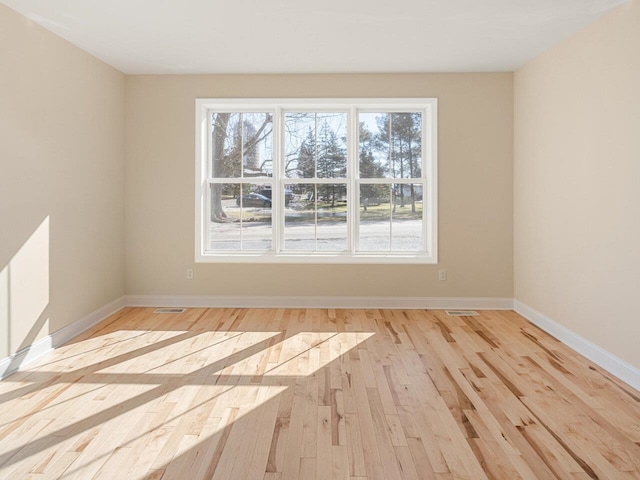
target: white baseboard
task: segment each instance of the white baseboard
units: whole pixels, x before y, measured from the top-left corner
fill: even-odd
[[[181,307],[204,308],[365,308],[414,309],[450,309],[509,310],[513,309],[513,299],[484,297],[475,298],[459,297],[337,297],[295,296],[286,297],[278,296],[178,296],[153,296],[144,295],[124,297],[127,306],[146,307]]]
[[[45,337],[22,349],[9,357],[0,360],[0,379],[5,377],[26,366],[51,350],[56,348],[66,343],[70,340],[126,306],[125,301],[125,297],[121,297],[104,306],[67,326]]]
[[[143,296],[125,296],[115,300],[66,327],[41,339],[11,356],[0,360],[0,380],[27,365],[51,350],[60,346],[126,306],[137,307],[247,308],[341,308],[442,309],[506,310],[512,309],[542,329],[609,372],[640,391],[640,370],[585,339],[522,302],[509,298],[480,297],[476,298],[464,297],[329,297],[299,296],[286,297],[226,296]]]
[[[519,314],[568,346],[601,367],[638,390],[640,390],[640,370],[563,326],[529,306],[518,300],[514,300],[514,310]]]
[[[114,313],[126,306],[137,307],[247,308],[341,308],[444,309],[509,310],[513,308],[513,300],[509,298],[501,298],[481,297],[477,298],[455,297],[328,297],[302,296],[293,297],[255,296],[147,296],[125,296],[115,300],[73,323],[39,340],[8,357],[0,360],[0,379],[1,379],[28,365],[48,352],[64,344]]]

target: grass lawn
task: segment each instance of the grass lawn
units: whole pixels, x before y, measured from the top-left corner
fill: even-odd
[[[317,215],[319,223],[341,221],[345,221],[347,213],[346,202],[338,202],[332,207],[330,202],[318,202],[318,210]],[[294,202],[285,212],[287,222],[305,222],[314,221],[314,202]],[[360,206],[360,221],[389,221],[391,205],[387,203],[368,205],[365,212],[364,206]],[[397,203],[393,215],[393,220],[418,220],[422,218],[422,201],[415,202],[415,212],[412,212],[411,202],[407,201],[404,207]],[[247,208],[242,213],[242,222],[271,222],[271,210],[263,208]],[[230,221],[240,221],[240,209],[225,209]]]

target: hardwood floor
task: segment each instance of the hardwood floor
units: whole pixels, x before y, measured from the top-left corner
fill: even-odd
[[[127,308],[28,369],[0,382],[0,478],[5,479],[242,479],[441,479],[640,479],[640,394],[511,312],[484,311],[478,317],[448,317],[444,311],[405,310],[237,309],[189,309],[183,314],[154,314],[152,309]]]

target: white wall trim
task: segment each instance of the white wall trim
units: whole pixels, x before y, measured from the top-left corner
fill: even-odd
[[[26,366],[51,350],[62,345],[126,306],[135,307],[247,308],[364,308],[415,309],[464,309],[487,310],[514,310],[528,320],[601,367],[640,391],[640,370],[582,337],[520,301],[509,298],[491,297],[333,297],[298,296],[283,297],[273,296],[167,296],[140,295],[138,296],[124,296],[117,299],[58,331],[43,338],[9,357],[0,360],[0,379]]]
[[[518,300],[514,300],[514,310],[519,314],[577,352],[590,360],[636,389],[640,391],[640,369],[637,368],[582,337],[529,306]]]
[[[50,351],[62,345],[126,306],[137,307],[247,308],[365,308],[414,309],[441,309],[512,310],[514,301],[510,298],[480,297],[476,298],[458,297],[332,297],[298,296],[284,297],[270,296],[162,296],[142,295],[144,296],[124,296],[115,300],[73,323],[39,340],[10,356],[0,360],[0,380],[26,366]]]
[[[28,365],[50,351],[66,343],[70,340],[126,306],[125,301],[125,297],[123,296],[107,304],[93,312],[67,326],[43,338],[24,348],[10,356],[0,360],[0,379],[1,379]]]
[[[480,297],[476,298],[462,297],[357,297],[343,296],[330,297],[308,296],[153,296],[144,295],[125,297],[126,306],[147,307],[235,308],[359,308],[420,309],[463,309],[494,310],[513,310],[513,299],[507,298]]]

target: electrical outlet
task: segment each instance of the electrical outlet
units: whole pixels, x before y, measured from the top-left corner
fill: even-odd
[[[439,270],[438,275],[438,280],[441,281],[446,281],[447,279],[447,271],[445,270]]]
[[[193,279],[194,277],[194,273],[193,269],[187,269],[186,278],[189,279]]]

